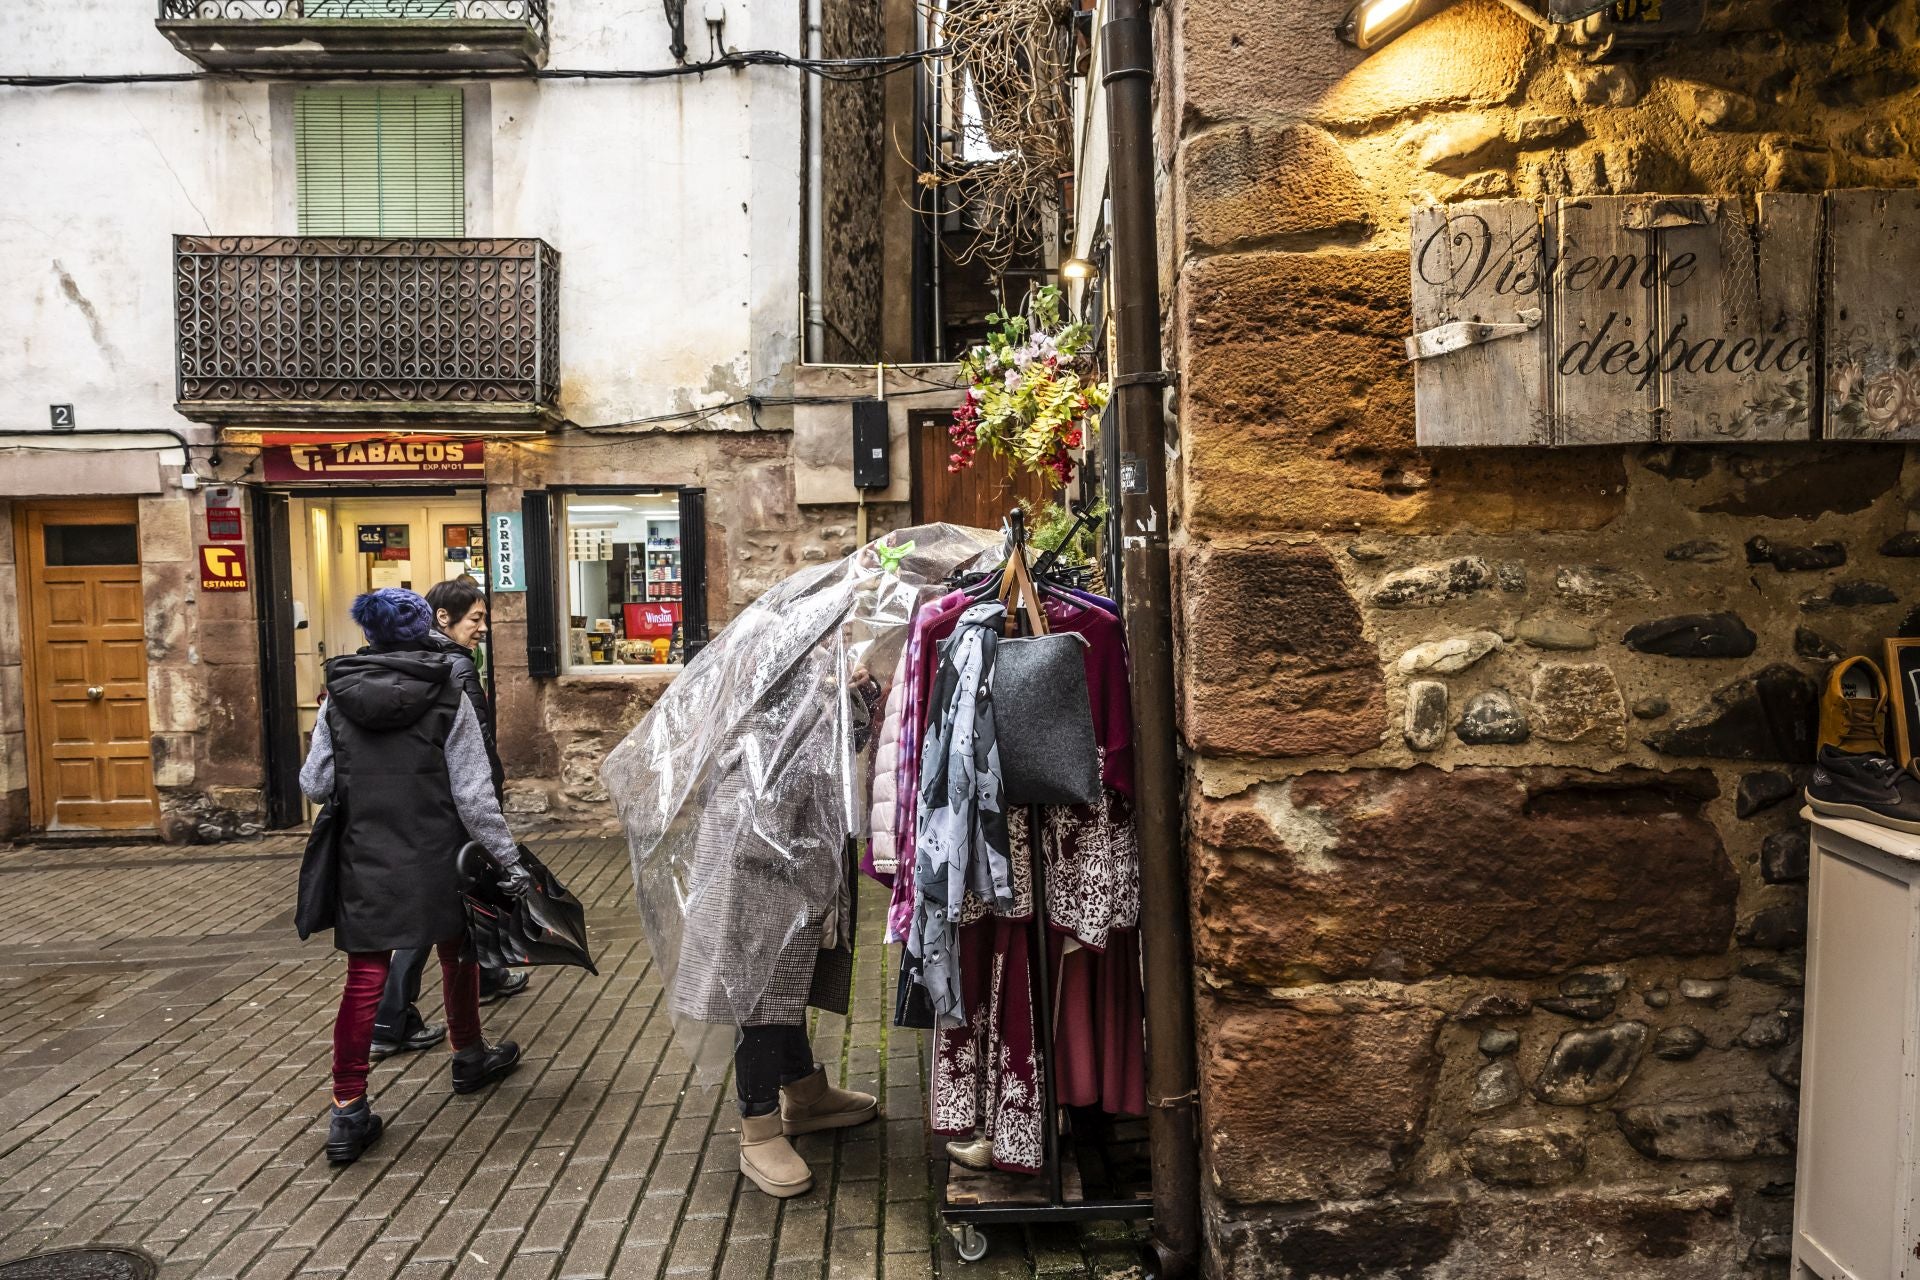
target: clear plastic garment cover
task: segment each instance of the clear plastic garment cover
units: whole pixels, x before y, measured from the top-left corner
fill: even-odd
[[[895,530],[844,559],[802,570],[754,601],[701,651],[607,759],[601,773],[628,837],[639,911],[681,1043],[694,1057],[733,1049],[736,1028],[760,1023],[770,991],[792,980],[789,942],[824,925],[827,939],[850,927],[850,839],[867,835],[869,763],[881,709],[875,699],[898,665],[917,607],[945,591],[949,574],[999,563],[1000,535],[941,523]]]

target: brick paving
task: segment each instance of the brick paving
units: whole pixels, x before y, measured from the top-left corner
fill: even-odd
[[[456,1098],[443,1050],[377,1063],[371,1090],[388,1132],[358,1164],[336,1173],[323,1157],[331,1024],[344,966],[326,938],[298,943],[290,923],[300,844],[286,837],[204,848],[21,846],[0,853],[0,1101],[0,1261],[59,1246],[100,1242],[141,1247],[160,1260],[167,1279],[509,1277],[528,1280],[716,1276],[724,1280],[1007,1280],[1028,1275],[1111,1276],[1127,1271],[1134,1255],[1126,1228],[1002,1233],[985,1263],[962,1268],[933,1218],[922,1113],[922,1037],[890,1027],[890,955],[878,942],[879,900],[865,903],[852,1018],[820,1017],[815,1052],[847,1086],[882,1094],[890,1120],[798,1141],[817,1178],[813,1192],[780,1205],[737,1176],[737,1120],[724,1063],[696,1065],[671,1043],[659,983],[633,912],[625,847],[602,835],[577,833],[535,840],[534,848],[587,905],[601,971],[537,969],[530,994],[482,1010],[489,1038],[516,1038],[527,1054],[521,1070],[489,1092]],[[421,1008],[437,1022],[437,966],[431,964]]]

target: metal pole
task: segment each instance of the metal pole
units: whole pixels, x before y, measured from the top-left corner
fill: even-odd
[[[1147,1080],[1155,1210],[1152,1242],[1154,1269],[1162,1279],[1186,1275],[1196,1267],[1200,1244],[1193,972],[1181,810],[1183,773],[1176,737],[1166,482],[1166,445],[1154,191],[1152,36],[1146,0],[1108,0],[1102,38],[1108,124],[1115,316],[1114,379],[1121,457],[1116,535],[1121,539],[1122,613],[1132,664],[1137,823],[1142,865],[1141,939],[1146,986]]]
[[[947,360],[945,327],[944,280],[944,212],[943,187],[937,182],[930,186],[932,234],[931,279],[932,357],[936,363]],[[934,172],[944,177],[947,171],[945,141],[947,112],[944,58],[937,58],[932,61],[931,145],[930,163]],[[930,47],[939,47],[944,39],[943,5],[935,2],[929,10]]]

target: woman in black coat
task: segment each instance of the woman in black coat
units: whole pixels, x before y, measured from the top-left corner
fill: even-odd
[[[394,950],[436,945],[440,953],[455,1092],[473,1092],[515,1069],[520,1051],[511,1041],[490,1048],[480,1035],[477,966],[461,960],[465,930],[454,857],[468,839],[479,841],[505,872],[510,889],[531,884],[499,805],[478,709],[466,691],[472,662],[432,647],[433,614],[425,599],[410,591],[389,587],[355,598],[351,614],[367,635],[369,647],[326,664],[327,696],[301,776],[302,790],[315,802],[333,801],[339,832],[335,946],[348,954],[348,972],[334,1031],[332,1114],[327,1149],[334,1164],[351,1163],[378,1137],[383,1126],[365,1096],[374,1023]]]

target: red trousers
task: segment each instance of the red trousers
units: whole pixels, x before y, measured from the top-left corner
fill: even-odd
[[[345,1104],[366,1093],[374,1025],[388,975],[391,952],[349,952],[346,981],[334,1029],[332,1074],[334,1099]],[[443,991],[450,1044],[456,1052],[481,1041],[478,1001],[479,971],[476,964],[459,960],[464,941],[458,938],[437,944],[443,975]]]

